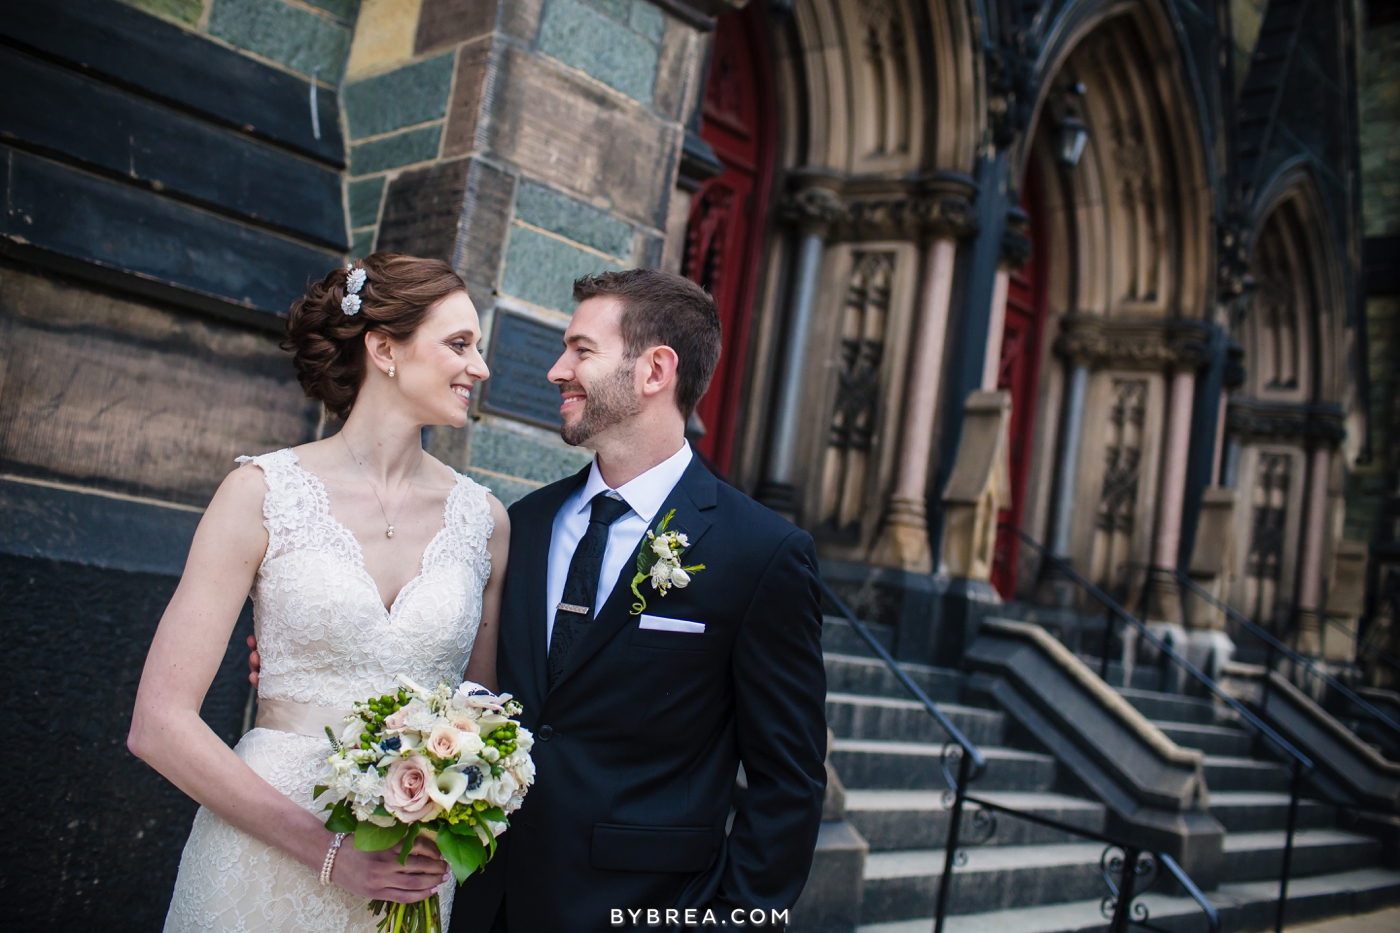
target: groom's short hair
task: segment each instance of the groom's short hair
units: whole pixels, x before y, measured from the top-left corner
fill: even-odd
[[[633,360],[649,346],[670,346],[677,353],[676,402],[683,417],[688,419],[709,385],[721,353],[721,327],[714,299],[699,285],[682,276],[656,269],[633,269],[585,276],[574,281],[573,297],[578,302],[597,297],[614,297],[623,305],[620,327],[627,355]]]

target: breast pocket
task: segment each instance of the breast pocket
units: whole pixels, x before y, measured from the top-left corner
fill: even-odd
[[[701,652],[710,650],[715,642],[715,636],[708,631],[701,633],[643,629],[636,626],[629,637],[629,644],[640,647],[672,650]]]

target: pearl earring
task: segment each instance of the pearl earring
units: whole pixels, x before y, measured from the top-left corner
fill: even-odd
[[[389,368],[388,373],[389,377],[391,378],[395,377],[395,368],[392,364]]]

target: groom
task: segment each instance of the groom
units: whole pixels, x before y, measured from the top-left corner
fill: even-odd
[[[562,438],[598,452],[590,467],[515,502],[497,662],[500,687],[524,704],[523,723],[534,732],[537,783],[512,821],[497,858],[462,890],[451,933],[557,933],[647,926],[650,907],[662,921],[735,925],[735,911],[764,911],[767,924],[793,906],[805,883],[814,850],[824,794],[825,690],[816,558],[811,537],[708,473],[683,437],[686,421],[709,383],[719,357],[722,334],[714,301],[699,286],[675,274],[639,269],[587,277],[575,283],[576,310],[549,378],[561,390]],[[654,585],[662,570],[634,584],[640,551],[668,517],[682,566],[694,568],[663,591]],[[725,834],[737,772],[742,762],[747,789]]]

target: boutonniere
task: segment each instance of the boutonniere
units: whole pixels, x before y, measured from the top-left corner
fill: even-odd
[[[631,583],[631,590],[637,598],[631,608],[631,615],[639,615],[647,608],[646,598],[638,587],[650,578],[652,588],[663,597],[671,587],[684,588],[689,584],[692,574],[706,568],[703,564],[681,566],[681,556],[689,544],[687,536],[681,532],[666,530],[669,522],[676,512],[673,508],[663,518],[655,532],[648,530],[640,546],[637,557],[637,572]]]

